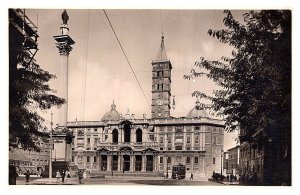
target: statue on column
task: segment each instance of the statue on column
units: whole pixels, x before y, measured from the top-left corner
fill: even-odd
[[[65,9],[62,14],[62,20],[64,25],[67,25],[67,23],[69,19],[69,17],[67,13],[66,9]]]

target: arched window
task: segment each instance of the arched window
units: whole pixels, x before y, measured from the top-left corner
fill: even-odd
[[[118,143],[118,130],[116,129],[114,129],[112,133],[113,141],[113,143]]]
[[[142,142],[142,130],[141,129],[137,129],[136,132],[136,142],[138,143]]]

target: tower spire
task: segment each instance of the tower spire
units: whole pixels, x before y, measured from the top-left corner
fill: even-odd
[[[156,60],[167,60],[167,56],[164,43],[164,35],[162,31],[161,42],[160,49],[159,49]]]

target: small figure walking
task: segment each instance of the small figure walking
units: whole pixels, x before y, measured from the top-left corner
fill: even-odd
[[[66,175],[65,170],[63,170],[61,175],[62,179],[62,183],[66,182],[65,181],[65,177]]]
[[[79,171],[78,174],[79,180],[79,184],[83,183],[82,182],[83,176],[81,171]]]
[[[56,175],[56,183],[59,183],[60,181],[61,174],[60,174],[59,170],[57,170]]]
[[[191,173],[190,180],[193,180],[193,173]]]
[[[29,181],[30,176],[30,172],[27,170],[26,174],[25,172],[26,183],[30,182]]]

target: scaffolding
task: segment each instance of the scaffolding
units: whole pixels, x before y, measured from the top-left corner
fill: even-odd
[[[38,29],[36,25],[27,17],[25,13],[25,9],[9,9],[9,21],[12,26],[18,31],[16,31],[18,35],[14,36],[15,35],[10,35],[17,39],[20,37],[22,44],[22,48],[20,48],[18,56],[18,61],[23,61],[23,60],[27,63],[33,62],[32,61],[38,50],[38,45],[37,41],[38,37],[37,30]]]

